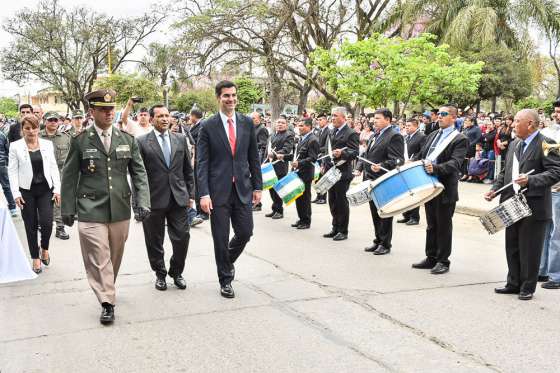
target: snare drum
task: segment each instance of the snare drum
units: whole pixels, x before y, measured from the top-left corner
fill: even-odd
[[[371,180],[367,180],[351,188],[346,192],[346,196],[348,200],[350,205],[357,206],[369,202],[371,199],[370,190]]]
[[[282,178],[274,185],[274,189],[282,200],[285,205],[289,205],[303,194],[305,189],[305,185],[299,177],[296,172],[289,172],[286,176]]]
[[[319,194],[324,194],[341,179],[342,175],[341,171],[336,168],[334,166],[328,170],[323,176],[314,186],[315,191]]]
[[[261,169],[263,184],[263,190],[267,190],[272,188],[278,181],[278,179],[272,163],[266,163],[262,165],[261,164]]]
[[[314,165],[314,174],[313,181],[314,181],[318,180],[320,176],[321,168],[318,162],[315,162]]]
[[[442,192],[444,187],[435,176],[430,175],[426,172],[422,161],[417,161],[406,164],[398,169],[393,170],[380,177],[372,182],[370,195],[378,210],[379,216],[383,218],[394,216],[424,204],[434,198]]]
[[[483,226],[489,234],[493,234],[512,225],[518,221],[524,218],[532,215],[532,211],[528,205],[525,196],[522,194],[517,194],[495,207],[486,214],[479,218]]]

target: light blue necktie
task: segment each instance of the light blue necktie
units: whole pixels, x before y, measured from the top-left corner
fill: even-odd
[[[170,165],[170,157],[171,153],[170,148],[166,140],[166,138],[163,133],[160,136],[162,140],[162,148],[164,157],[167,167],[171,166]]]

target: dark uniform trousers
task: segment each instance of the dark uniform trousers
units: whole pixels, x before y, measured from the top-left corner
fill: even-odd
[[[303,195],[296,199],[296,208],[300,224],[311,224],[311,181],[309,182],[305,182],[305,189]]]
[[[233,281],[235,272],[234,267],[234,263],[241,254],[249,241],[253,230],[252,204],[243,204],[239,198],[233,182],[229,202],[223,205],[218,206],[214,205],[210,217],[211,229],[214,245],[214,250],[218,276],[220,285],[224,285],[229,284]],[[229,240],[230,230],[230,219],[234,234],[233,238]],[[229,245],[222,244],[229,241]]]
[[[506,255],[508,266],[507,286],[518,289],[522,292],[534,293],[536,288],[539,267],[546,227],[550,222],[550,220],[536,220],[534,216],[524,218],[507,228],[505,237],[506,243]]]
[[[388,249],[392,248],[391,247],[392,233],[393,221],[393,217],[385,218],[381,218],[378,213],[377,208],[372,200],[369,204],[371,214],[374,227],[375,235],[374,244],[378,244],[382,245]]]
[[[403,213],[403,217],[408,220],[414,220],[419,221],[420,219],[420,212],[419,214],[420,207],[417,207],[413,209],[405,212]]]
[[[282,199],[272,187],[270,190],[269,188],[270,195],[273,202],[272,205],[272,211],[281,214],[283,214],[283,201]],[[279,175],[277,176],[279,180],[286,175]]]
[[[348,234],[349,216],[349,203],[346,194],[352,180],[339,180],[328,192],[328,200],[331,213],[333,217],[332,222],[333,231],[339,233]]]
[[[152,269],[158,278],[165,278],[168,272],[172,278],[181,275],[184,269],[190,237],[189,227],[187,215],[187,207],[182,207],[177,204],[171,192],[168,208],[152,210],[150,214],[142,223],[145,234],[145,242],[150,263]],[[170,262],[169,271],[166,270],[163,247],[165,232],[165,225],[166,221],[168,233],[172,246],[173,253]]]
[[[426,243],[425,250],[428,260],[434,263],[439,262],[449,266],[450,262],[448,257],[451,255],[452,241],[452,231],[453,227],[452,218],[455,210],[456,202],[444,203],[441,194],[425,204],[425,209],[427,224],[426,233]]]

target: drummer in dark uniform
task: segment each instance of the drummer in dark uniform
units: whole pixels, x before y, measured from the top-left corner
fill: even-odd
[[[341,173],[341,178],[328,190],[328,199],[332,220],[332,226],[331,231],[322,236],[326,238],[331,238],[335,241],[340,241],[348,239],[349,212],[349,204],[346,194],[353,178],[352,161],[357,157],[359,150],[359,134],[349,127],[346,122],[346,110],[343,106],[332,109],[333,123],[334,128],[330,139],[332,150],[333,162],[329,160],[326,164],[326,172],[332,167],[337,167]]]
[[[132,136],[112,126],[115,112],[115,91],[108,89],[102,89],[86,94],[85,98],[89,104],[89,114],[94,118],[94,125],[72,138],[68,155],[64,167],[61,186],[62,209],[62,218],[65,225],[72,226],[77,214],[81,251],[89,283],[102,307],[100,323],[107,324],[114,322],[115,284],[129,230],[131,211],[131,191],[127,178],[127,172],[131,177],[131,186],[136,190],[140,216],[142,220],[150,213],[150,197],[147,176],[137,143]]]
[[[364,157],[375,164],[371,165],[362,161],[361,166],[364,172],[364,180],[375,180],[386,173],[381,168],[392,170],[398,165],[404,164],[404,140],[402,135],[396,131],[392,129],[391,123],[392,119],[392,112],[388,109],[384,108],[377,110],[374,114],[375,133],[368,142]],[[375,238],[372,245],[365,248],[365,252],[373,252],[374,255],[384,255],[389,253],[391,248],[393,217],[381,218],[373,201],[369,201],[369,205],[374,227]]]
[[[271,149],[268,155],[271,160],[278,179],[280,179],[288,174],[288,161],[293,160],[294,140],[294,136],[293,132],[288,130],[287,122],[285,118],[281,117],[276,120],[276,132],[271,139]],[[273,201],[272,208],[272,212],[265,215],[266,217],[270,217],[273,219],[279,219],[283,218],[283,203],[282,199],[272,187],[269,191]]]
[[[327,154],[327,142],[330,137],[330,128],[329,130],[327,115],[323,113],[320,113],[317,118],[319,126],[316,135],[318,139],[320,147],[320,156],[323,156]],[[316,199],[312,203],[322,204],[326,204],[326,193],[324,194],[317,194]],[[320,176],[321,178],[324,174],[325,168],[324,166],[328,160],[320,160],[321,169]]]
[[[261,114],[257,112],[253,112],[251,116],[255,127],[255,132],[257,143],[257,148],[259,156],[259,160],[261,164],[266,160],[267,156],[267,146],[269,137],[269,133],[267,129],[262,122]],[[253,207],[253,211],[261,211],[262,207],[262,202],[260,202]]]
[[[299,134],[301,137],[298,145],[296,158],[292,163],[292,168],[297,170],[298,175],[305,185],[305,190],[302,196],[296,199],[296,207],[298,215],[298,220],[290,226],[299,229],[309,229],[311,222],[311,185],[314,175],[314,165],[319,153],[319,143],[317,137],[313,134],[312,129],[313,122],[311,118],[304,118],[298,124]]]

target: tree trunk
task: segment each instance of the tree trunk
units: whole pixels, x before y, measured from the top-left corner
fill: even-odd
[[[272,79],[270,85],[271,83],[270,90],[270,96],[269,98],[271,110],[271,120],[274,121],[279,117],[282,111],[281,98],[281,83]]]
[[[306,109],[306,107],[308,99],[308,95],[311,90],[311,86],[309,84],[305,83],[299,93],[298,107],[297,111],[298,115],[302,115],[304,110]]]
[[[394,101],[393,104],[393,116],[394,118],[398,118],[400,114],[400,106],[399,101]]]
[[[493,97],[491,100],[491,112],[496,112],[497,104],[497,97]]]

